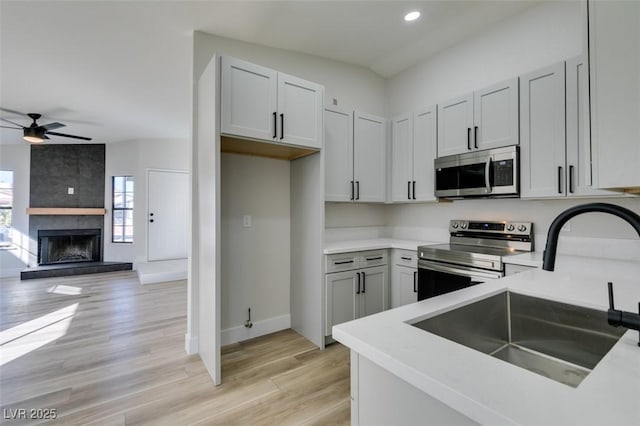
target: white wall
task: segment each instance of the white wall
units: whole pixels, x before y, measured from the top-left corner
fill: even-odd
[[[190,171],[190,142],[186,140],[160,140],[138,140],[106,144],[105,163],[105,206],[108,212],[105,217],[104,256],[104,261],[141,262],[147,262],[147,169],[156,169]],[[112,243],[111,227],[112,187],[111,177],[116,176],[126,176],[134,176],[134,242],[130,244],[124,243]]]
[[[222,280],[221,295],[221,330],[242,326],[247,318],[247,309],[251,308],[252,321],[256,322],[290,314],[290,161],[232,154],[223,154],[221,158],[221,240],[223,249],[221,253]],[[243,227],[243,215],[251,215],[251,227]]]
[[[0,144],[0,169],[14,172],[14,183],[11,236],[13,247],[10,251],[4,250],[0,251],[0,267],[2,276],[14,276],[25,267],[29,258],[28,251],[29,245],[29,218],[26,212],[29,202],[30,172],[30,145],[23,143],[16,144]]]
[[[520,14],[498,24],[492,28],[439,53],[435,56],[395,76],[387,82],[386,89],[389,116],[393,116],[425,106],[448,100],[495,83],[580,54],[583,47],[583,28],[582,1],[559,1],[543,3],[527,9]]]

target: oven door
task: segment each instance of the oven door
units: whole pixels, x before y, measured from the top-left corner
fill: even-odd
[[[432,261],[420,259],[418,263],[418,300],[422,300],[492,280],[501,278],[504,274],[500,271],[493,271]]]

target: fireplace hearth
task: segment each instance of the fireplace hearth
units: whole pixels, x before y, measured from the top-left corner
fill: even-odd
[[[38,230],[38,265],[52,265],[70,263],[93,262],[97,262],[101,260],[101,229],[66,229],[64,230]]]

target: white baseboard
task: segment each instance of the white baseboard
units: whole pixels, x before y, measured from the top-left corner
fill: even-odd
[[[227,329],[221,331],[221,346],[230,344],[242,341],[290,328],[291,326],[291,318],[290,314],[284,315],[254,322],[251,328],[240,326]]]
[[[198,353],[199,349],[199,344],[198,337],[192,337],[189,333],[185,333],[185,350],[188,355],[190,355]]]

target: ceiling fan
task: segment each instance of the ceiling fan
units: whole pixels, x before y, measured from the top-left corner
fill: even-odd
[[[38,113],[30,113],[26,114],[4,108],[0,108],[0,110],[11,113],[30,117],[34,121],[27,127],[10,120],[0,117],[0,120],[10,123],[19,127],[7,126],[0,126],[2,128],[7,128],[23,130],[23,137],[25,141],[32,143],[41,143],[50,138],[47,136],[50,135],[71,138],[90,141],[92,138],[67,134],[55,132],[51,131],[65,126],[67,125],[57,122],[55,122],[43,125],[39,125],[37,121],[42,115]]]

